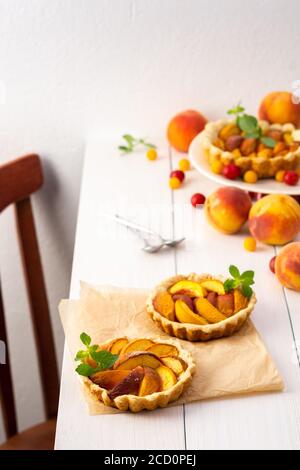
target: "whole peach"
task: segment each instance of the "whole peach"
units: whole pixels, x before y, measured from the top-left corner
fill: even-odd
[[[293,240],[300,230],[300,206],[295,199],[287,195],[277,194],[272,194],[263,197],[254,204],[251,209],[249,215],[249,229],[254,238],[264,243],[274,245],[283,245]]]
[[[168,125],[167,132],[167,137],[171,146],[177,150],[181,152],[187,152],[190,144],[196,135],[200,133],[204,128],[207,122],[206,118],[198,112],[193,110],[187,110],[176,115],[172,118]]]
[[[238,188],[232,187],[220,187],[206,199],[205,208],[205,213],[208,221],[213,227],[222,232],[228,234],[232,234],[238,232],[247,220],[251,205],[251,200],[248,193]]]
[[[296,127],[300,127],[300,104],[294,104],[292,101],[292,94],[288,92],[272,92],[264,97],[260,105],[258,113],[259,118],[270,122],[271,123],[277,123],[281,124],[288,123],[293,123]]]
[[[282,285],[286,287],[300,292],[300,242],[294,242],[289,244],[282,248],[276,258],[275,263],[275,273],[278,279]]]

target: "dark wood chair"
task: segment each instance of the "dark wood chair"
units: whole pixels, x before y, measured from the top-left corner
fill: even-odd
[[[0,364],[0,399],[4,421],[4,426],[8,440],[1,446],[0,450],[28,449],[43,450],[53,449],[56,423],[55,419],[57,412],[59,389],[59,382],[53,337],[46,292],[39,250],[30,198],[31,194],[38,190],[43,185],[43,174],[39,156],[34,154],[19,158],[13,161],[0,166],[0,212],[10,205],[14,204],[18,237],[25,279],[36,346],[43,393],[45,413],[47,421],[22,432],[18,434],[15,403],[9,357],[9,352],[0,282],[0,339],[6,343],[6,365]]]

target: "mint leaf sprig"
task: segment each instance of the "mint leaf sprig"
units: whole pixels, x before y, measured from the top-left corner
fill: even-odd
[[[108,351],[102,350],[98,351],[99,347],[98,345],[91,345],[91,337],[83,332],[80,336],[81,341],[86,347],[86,349],[80,350],[76,353],[75,361],[81,361],[81,363],[77,366],[76,371],[78,374],[83,376],[88,377],[98,372],[103,370],[108,369],[115,363],[119,356],[111,353]],[[96,367],[92,367],[85,361],[88,357],[92,358],[96,362]]]
[[[227,111],[227,114],[232,115],[236,115],[236,116],[245,111],[245,109],[241,104],[241,102],[238,103],[238,104]]]
[[[133,152],[136,148],[137,146],[141,145],[147,148],[154,148],[155,150],[156,146],[155,145],[146,141],[145,139],[141,138],[136,138],[129,134],[123,134],[122,139],[126,141],[125,142],[126,145],[121,145],[117,148],[124,154],[127,154]]]
[[[270,148],[274,148],[277,142],[273,138],[262,135],[262,130],[258,123],[258,120],[254,116],[244,113],[245,109],[244,109],[239,102],[236,106],[228,110],[227,114],[236,116],[236,123],[239,128],[245,133],[245,138],[252,138],[259,139],[266,147]]]
[[[232,265],[229,267],[229,271],[232,277],[227,279],[224,284],[224,287],[226,294],[235,288],[240,288],[242,292],[245,297],[249,298],[253,295],[253,290],[251,286],[255,283],[254,278],[254,271],[250,270],[245,271],[241,274],[239,270],[236,266]]]

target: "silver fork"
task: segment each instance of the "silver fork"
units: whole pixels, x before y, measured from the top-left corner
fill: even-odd
[[[163,246],[174,247],[181,243],[185,240],[185,237],[180,238],[176,239],[165,239],[159,234],[153,231],[133,222],[122,217],[115,213],[114,219],[119,223],[127,227],[132,230],[143,240],[145,245],[143,248],[143,250],[149,253],[154,253],[160,250]],[[149,237],[155,237],[159,240],[159,244],[153,244],[149,243]]]

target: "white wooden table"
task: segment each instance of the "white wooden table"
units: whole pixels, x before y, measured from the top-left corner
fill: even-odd
[[[300,449],[300,294],[291,291],[285,292],[269,270],[268,264],[275,251],[273,247],[261,246],[254,254],[243,250],[243,235],[225,236],[212,229],[205,220],[202,210],[192,208],[189,201],[193,192],[201,192],[207,195],[215,188],[214,184],[203,178],[194,170],[187,173],[186,182],[182,188],[173,192],[168,188],[168,178],[171,167],[176,168],[179,157],[164,144],[159,147],[161,158],[155,162],[148,162],[143,152],[120,157],[117,148],[117,142],[91,141],[87,147],[82,184],[70,295],[73,299],[78,297],[80,279],[99,284],[112,284],[122,286],[150,287],[174,273],[207,272],[226,274],[229,265],[233,263],[243,269],[254,269],[256,273],[256,290],[258,302],[252,318],[286,383],[286,391],[282,393],[264,394],[245,397],[213,400],[137,414],[93,416],[88,415],[68,351],[64,355],[56,441],[56,449]],[[155,254],[147,254],[140,249],[141,243],[135,236],[100,214],[117,212],[160,230],[165,235],[187,236],[186,242],[176,250],[168,250]]]

